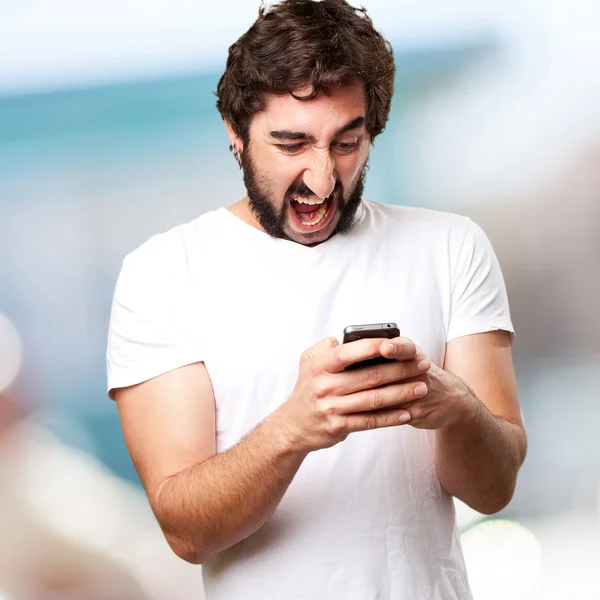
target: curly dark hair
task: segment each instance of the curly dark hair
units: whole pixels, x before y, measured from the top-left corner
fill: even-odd
[[[217,107],[223,119],[228,121],[235,133],[246,143],[248,139],[250,122],[255,114],[265,109],[265,93],[290,94],[300,100],[310,100],[320,94],[329,95],[331,89],[356,82],[364,84],[367,101],[366,126],[372,140],[384,130],[389,114],[394,87],[395,67],[391,45],[375,29],[364,8],[354,8],[344,0],[284,0],[268,9],[261,5],[257,20],[230,48],[225,71],[217,86]],[[293,92],[312,85],[311,95],[299,97]]]

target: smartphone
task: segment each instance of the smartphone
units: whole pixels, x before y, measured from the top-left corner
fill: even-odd
[[[400,336],[400,331],[395,322],[360,325],[353,325],[345,328],[343,334],[343,343],[347,343],[353,341],[366,338],[394,338]],[[395,359],[381,356],[355,363],[345,368],[348,370],[385,363]]]

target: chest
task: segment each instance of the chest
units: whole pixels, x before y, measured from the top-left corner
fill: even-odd
[[[402,335],[411,338],[437,364],[443,364],[447,320],[446,293],[443,279],[426,255],[412,256],[389,249],[367,254],[359,250],[355,255],[345,254],[332,260],[318,259],[299,262],[278,255],[224,257],[202,282],[197,282],[198,304],[202,309],[198,334],[213,387],[217,414],[217,436],[219,451],[231,445],[288,398],[296,382],[299,360],[302,352],[323,338],[333,336],[341,342],[343,329],[348,325],[395,321]]]

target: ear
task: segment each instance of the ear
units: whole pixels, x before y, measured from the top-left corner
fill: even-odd
[[[225,125],[230,142],[231,146],[232,146],[234,151],[241,153],[243,149],[243,142],[241,138],[235,133],[230,123],[225,119]]]

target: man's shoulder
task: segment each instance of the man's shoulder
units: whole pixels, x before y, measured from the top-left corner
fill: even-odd
[[[168,264],[181,258],[191,251],[197,250],[203,245],[210,246],[210,238],[217,233],[218,211],[209,211],[190,221],[176,225],[167,230],[153,235],[140,244],[126,255],[124,261],[141,266],[146,265],[157,268],[162,264]]]
[[[464,232],[470,221],[468,217],[447,211],[413,206],[388,204],[369,201],[364,203],[374,219],[383,219],[391,228],[398,228],[416,233],[439,234],[443,232],[448,233],[459,231]]]

